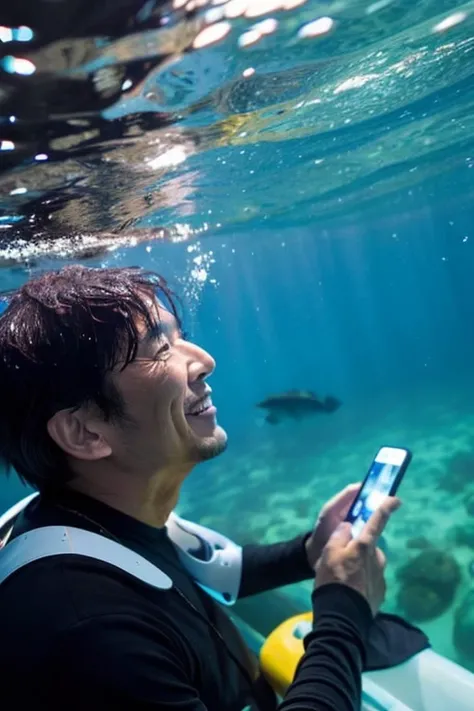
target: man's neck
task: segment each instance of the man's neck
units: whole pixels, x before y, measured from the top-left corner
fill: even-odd
[[[162,471],[148,478],[134,477],[128,473],[118,472],[102,472],[93,476],[77,476],[69,485],[71,489],[95,499],[127,515],[155,528],[163,527],[177,503],[181,486],[184,479],[189,471]]]

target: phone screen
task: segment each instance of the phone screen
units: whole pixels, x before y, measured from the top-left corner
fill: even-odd
[[[410,459],[410,453],[405,449],[389,447],[382,447],[377,454],[373,461],[370,469],[360,491],[349,512],[346,520],[353,524],[352,529],[352,534],[354,538],[358,536],[367,521],[387,495],[393,495],[396,490]]]

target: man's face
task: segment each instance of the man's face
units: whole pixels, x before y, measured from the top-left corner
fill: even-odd
[[[208,353],[196,345],[184,340],[172,315],[161,306],[155,305],[160,317],[159,327],[150,331],[143,329],[142,336],[136,359],[121,372],[114,373],[112,377],[123,399],[126,419],[108,428],[107,438],[112,449],[112,458],[117,466],[132,471],[136,469],[151,473],[170,466],[185,467],[216,456],[225,450],[227,439],[226,432],[217,424],[215,408],[210,398],[211,390],[205,380],[214,370],[215,362]]]

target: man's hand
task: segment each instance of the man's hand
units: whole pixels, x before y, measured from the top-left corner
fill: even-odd
[[[377,543],[390,517],[400,505],[400,500],[395,497],[387,497],[372,515],[356,539],[352,538],[350,522],[342,523],[332,535],[324,548],[321,556],[316,565],[315,588],[332,583],[338,583],[352,588],[365,597],[370,606],[373,615],[375,616],[384,600],[386,587],[384,576],[385,562],[385,557],[382,551],[377,547]]]
[[[321,554],[323,549],[333,532],[344,520],[360,488],[361,483],[355,483],[349,485],[325,504],[320,513],[312,533],[306,541],[306,551],[310,567],[314,569],[315,565]]]

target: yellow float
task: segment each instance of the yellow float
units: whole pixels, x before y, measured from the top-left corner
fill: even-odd
[[[304,653],[303,637],[311,630],[313,618],[312,612],[306,612],[289,618],[279,625],[266,639],[260,651],[260,664],[263,673],[278,695],[283,696],[294,677],[299,662]]]

